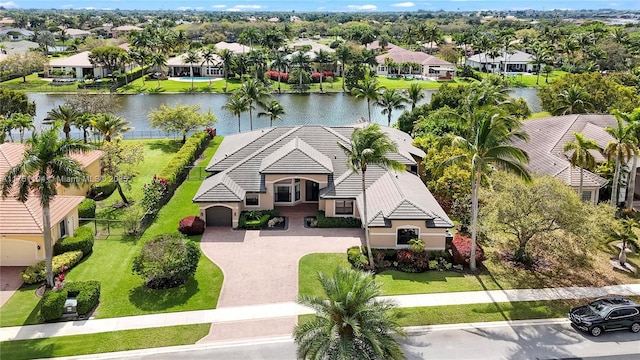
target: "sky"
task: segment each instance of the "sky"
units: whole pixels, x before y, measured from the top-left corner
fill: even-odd
[[[563,9],[579,10],[584,9],[601,9],[640,10],[640,0],[436,0],[426,1],[416,0],[412,1],[398,0],[238,0],[85,0],[0,0],[0,6],[7,8],[29,9],[33,8],[52,9],[99,9],[112,10],[116,9],[161,10],[239,11],[282,11],[315,12],[401,12],[423,10],[431,11],[444,10],[448,11],[515,10],[529,9],[540,10]]]

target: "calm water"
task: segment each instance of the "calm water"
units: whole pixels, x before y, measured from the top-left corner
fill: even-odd
[[[366,101],[357,101],[354,97],[341,93],[334,94],[311,94],[305,95],[289,94],[273,95],[273,98],[282,104],[286,112],[281,121],[277,121],[274,125],[292,125],[319,124],[332,126],[355,123],[361,117],[367,117],[367,108]],[[191,105],[198,104],[203,112],[210,110],[216,115],[218,122],[215,126],[220,135],[238,133],[237,117],[232,115],[221,107],[226,103],[228,95],[222,94],[140,94],[136,95],[120,95],[120,106],[116,113],[129,121],[134,130],[139,131],[153,130],[150,126],[147,117],[150,111],[156,109],[162,104],[173,106],[178,103]],[[65,103],[65,96],[57,94],[38,94],[34,93],[28,95],[30,99],[36,102],[36,127],[40,127],[42,121],[50,110]],[[524,88],[514,90],[514,96],[519,96],[525,98],[533,112],[541,111],[539,100],[536,94],[536,89]],[[386,115],[381,114],[381,108],[372,106],[371,113],[373,122],[386,125],[387,121]],[[266,117],[258,118],[256,113],[261,110],[253,110],[253,129],[268,127],[270,120]],[[241,115],[241,128],[243,132],[250,129],[248,112]],[[402,111],[393,111],[392,124],[399,117]],[[435,90],[428,90],[424,102],[428,102]]]

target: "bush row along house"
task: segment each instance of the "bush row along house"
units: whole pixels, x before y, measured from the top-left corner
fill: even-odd
[[[356,217],[369,224],[372,246],[382,248],[406,247],[411,238],[421,238],[429,249],[444,249],[447,230],[454,225],[416,173],[425,153],[412,145],[412,138],[399,130],[383,127],[384,131],[397,143],[399,152],[388,156],[405,164],[408,171],[404,172],[387,171],[371,165],[366,172],[367,202],[367,219],[362,219],[364,201],[361,189],[361,176],[347,168],[346,156],[337,143],[349,144],[351,135],[356,126],[331,127],[306,125],[293,127],[276,127],[226,136],[206,169],[214,175],[204,180],[193,199],[200,207],[200,215],[206,222],[207,226],[237,227],[241,211],[268,209],[294,206],[300,204],[314,204],[329,217]]]

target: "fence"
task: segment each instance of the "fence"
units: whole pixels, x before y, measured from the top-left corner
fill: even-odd
[[[125,227],[125,222],[121,220],[107,219],[84,218],[80,218],[79,220],[81,224],[92,223],[94,230],[94,234],[96,238],[104,239],[110,236],[120,236],[127,235],[127,230]]]
[[[206,166],[188,166],[187,168],[186,166],[187,172],[187,176],[186,180],[188,181],[193,180],[200,180],[204,179],[209,175],[211,174],[206,171]],[[194,170],[196,171],[191,171]]]

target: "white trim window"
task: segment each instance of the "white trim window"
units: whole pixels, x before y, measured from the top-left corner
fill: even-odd
[[[245,206],[250,206],[252,207],[261,205],[259,203],[259,199],[260,197],[258,193],[246,193],[245,198]]]
[[[396,245],[408,245],[408,241],[416,238],[420,238],[420,229],[417,227],[401,227],[396,229]]]
[[[62,238],[67,236],[68,234],[67,227],[66,218],[59,222],[59,238]]]
[[[354,214],[354,201],[352,200],[336,200],[334,201],[335,211],[335,215],[338,216],[353,216]]]
[[[590,191],[585,191],[583,190],[581,197],[582,201],[589,202],[593,201],[592,200],[592,192]]]

